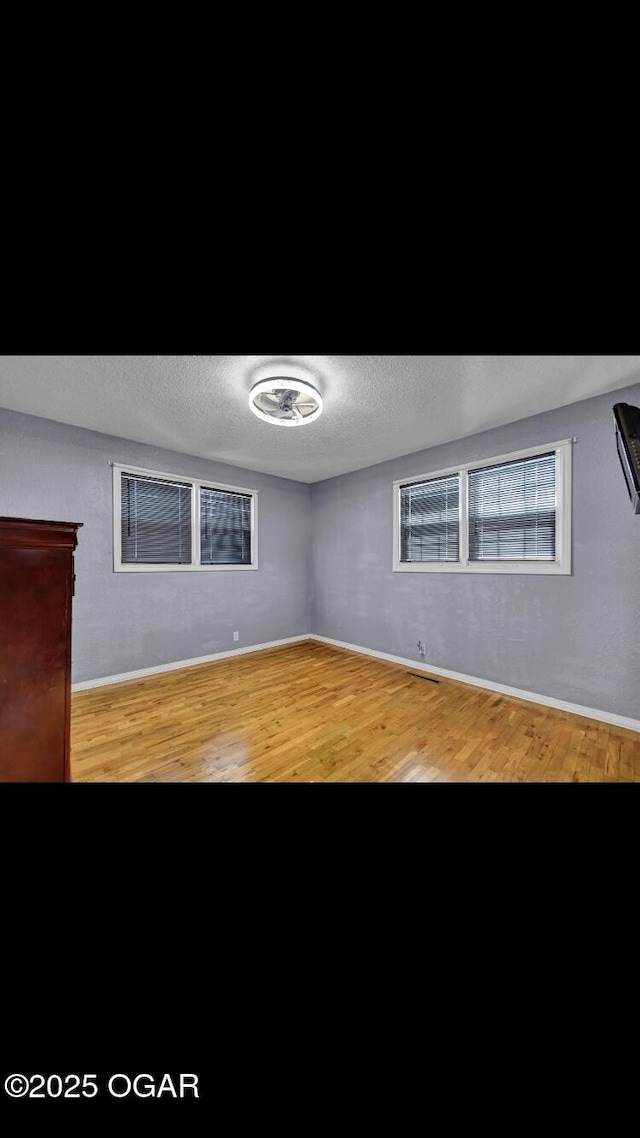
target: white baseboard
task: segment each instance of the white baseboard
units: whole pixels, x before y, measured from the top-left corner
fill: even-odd
[[[310,633],[301,635],[244,647],[212,654],[200,657],[178,661],[110,676],[102,677],[72,684],[72,692],[80,691],[136,679],[152,675],[224,659],[230,657],[303,641],[310,638]]]
[[[521,699],[615,725],[640,733],[640,720],[634,719],[608,712],[575,704],[562,700],[442,668],[429,665],[386,653],[311,633],[307,638],[346,649],[355,652],[410,667],[413,671],[420,670]]]
[[[576,704],[439,667],[420,663],[412,660],[312,633],[300,635],[208,655],[80,682],[72,685],[73,692],[104,686],[197,665],[311,639],[358,653],[395,663],[419,671],[423,671],[524,700],[640,732],[640,721],[613,713]]]

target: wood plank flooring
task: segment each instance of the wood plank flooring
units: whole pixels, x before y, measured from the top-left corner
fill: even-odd
[[[640,781],[640,734],[600,722],[446,679],[436,684],[410,675],[409,669],[311,640],[77,693],[72,696],[72,776],[74,781],[177,782],[275,781],[310,782],[433,781],[597,782]]]

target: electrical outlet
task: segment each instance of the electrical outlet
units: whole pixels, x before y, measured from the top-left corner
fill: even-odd
[[[419,652],[421,655],[425,655],[426,650],[425,643],[421,640],[420,639],[417,643],[417,647]]]
[[[239,642],[239,633],[238,631],[234,631],[233,634],[233,640],[237,642],[238,640]]]

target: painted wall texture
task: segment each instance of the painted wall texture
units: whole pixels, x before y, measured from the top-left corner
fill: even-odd
[[[640,713],[640,517],[633,516],[615,449],[611,406],[621,400],[640,406],[640,384],[336,478],[309,485],[180,454],[6,410],[0,410],[0,515],[82,521],[77,552],[73,634],[73,682],[77,682],[312,632],[418,661],[417,639],[426,641],[426,663],[636,719]],[[571,576],[430,574],[392,573],[392,481],[573,436],[573,567]],[[253,572],[114,574],[112,555],[112,461],[259,490],[259,571]],[[240,633],[239,646],[231,638],[236,628]]]
[[[313,633],[418,661],[417,639],[426,641],[426,663],[628,717],[640,718],[640,516],[633,515],[615,448],[612,407],[618,400],[640,406],[640,384],[312,485],[312,629]],[[576,436],[573,452],[572,576],[412,573],[392,573],[392,483],[396,480]]]
[[[310,631],[309,588],[310,528],[309,485],[164,450],[0,408],[0,515],[82,522],[76,554],[76,589],[73,618],[73,683],[304,634]],[[113,573],[112,469],[111,461],[258,490],[259,568],[255,571]],[[240,631],[239,644],[233,644],[233,630]]]

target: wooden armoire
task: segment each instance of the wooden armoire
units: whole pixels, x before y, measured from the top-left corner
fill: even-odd
[[[61,782],[70,780],[71,618],[74,580],[73,552],[77,544],[77,530],[82,523],[46,521],[0,517],[0,782]]]

